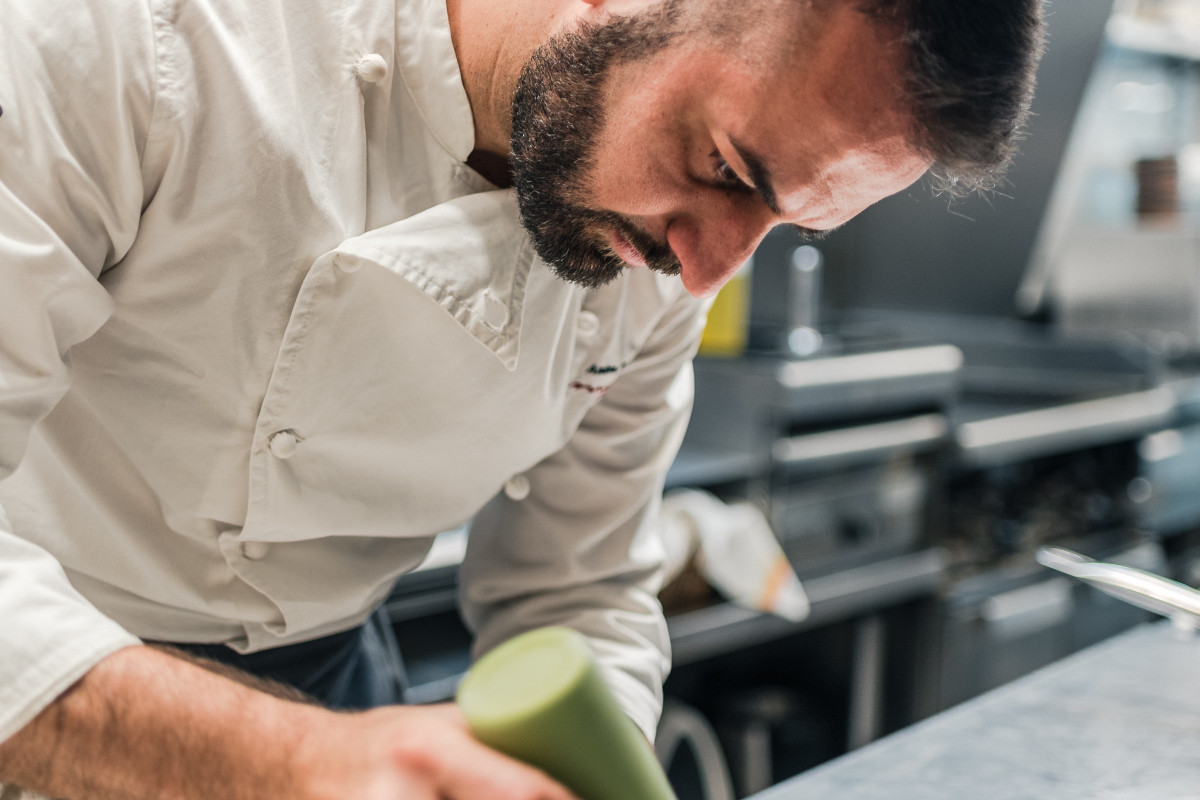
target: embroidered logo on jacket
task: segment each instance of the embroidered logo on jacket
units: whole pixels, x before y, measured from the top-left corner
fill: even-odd
[[[609,390],[610,386],[604,386],[587,384],[579,381],[574,381],[569,384],[570,389],[578,390],[587,392],[591,394],[603,394]]]
[[[588,375],[603,376],[614,375],[627,366],[628,362],[623,362],[618,365],[604,364],[591,364],[585,371]],[[574,381],[569,384],[569,389],[584,391],[593,394],[603,394],[608,391],[610,385],[600,385],[578,381]]]
[[[603,366],[592,364],[586,369],[587,374],[597,375],[616,373],[620,368],[620,367],[613,365],[607,365]]]

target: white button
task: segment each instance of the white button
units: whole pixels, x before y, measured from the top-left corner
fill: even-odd
[[[587,336],[595,334],[599,329],[600,324],[598,316],[594,312],[588,311],[581,311],[577,321],[577,327],[580,334]]]
[[[266,542],[252,541],[242,543],[242,552],[245,558],[249,560],[259,560],[265,557],[269,551],[269,546]]]
[[[511,499],[515,501],[519,501],[523,500],[529,496],[531,489],[531,485],[527,476],[523,474],[517,474],[510,478],[506,483],[504,487],[505,494]]]
[[[283,430],[277,432],[270,437],[268,446],[271,453],[278,458],[283,459],[287,459],[294,455],[297,449],[298,442],[298,438],[293,430]]]
[[[497,298],[489,296],[485,302],[484,311],[484,318],[485,324],[494,329],[501,329],[508,323],[510,316],[509,310],[506,304]]]
[[[355,74],[363,81],[369,83],[375,83],[383,79],[388,74],[388,66],[386,61],[380,54],[371,53],[360,57],[354,68]]]
[[[334,265],[341,271],[348,274],[357,272],[361,266],[361,259],[352,257],[342,253],[336,253],[333,257]]]

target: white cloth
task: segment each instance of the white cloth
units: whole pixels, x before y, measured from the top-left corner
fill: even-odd
[[[752,500],[726,503],[710,493],[694,489],[672,491],[663,500],[660,514],[661,536],[666,554],[664,581],[670,581],[692,561],[705,581],[729,600],[745,607],[773,614],[795,622],[803,621],[810,614],[810,604],[805,591],[763,511]]]
[[[495,191],[463,164],[473,145],[472,123],[441,0],[307,0],[0,0],[0,503],[11,523],[0,526],[0,741],[13,733],[102,656],[141,639],[216,642],[247,652],[318,636],[357,624],[387,594],[396,577],[420,563],[435,534],[475,517],[462,575],[464,609],[483,651],[522,629],[553,622],[589,634],[623,706],[649,735],[658,713],[668,637],[655,599],[661,556],[651,518],[692,397],[688,364],[699,336],[703,307],[673,280],[638,269],[596,292],[563,283],[532,255],[510,192]]]

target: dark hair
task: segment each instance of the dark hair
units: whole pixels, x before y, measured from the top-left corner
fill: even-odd
[[[1042,0],[858,0],[863,13],[902,32],[908,55],[907,92],[915,114],[917,143],[935,163],[929,174],[934,189],[956,197],[997,187],[1017,150],[1032,98],[1037,64],[1043,50]]]

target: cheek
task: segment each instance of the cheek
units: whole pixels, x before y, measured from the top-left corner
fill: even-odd
[[[646,215],[666,212],[671,207],[672,198],[683,189],[680,173],[683,168],[683,157],[670,131],[649,121],[616,118],[610,120],[597,140],[592,167],[588,175],[592,199],[597,208],[632,215]]]

